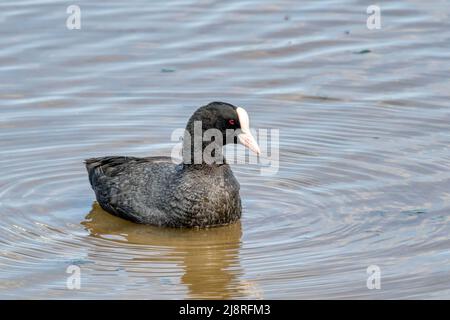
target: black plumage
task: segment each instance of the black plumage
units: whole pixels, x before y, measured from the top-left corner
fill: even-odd
[[[86,159],[85,163],[91,185],[96,195],[97,201],[103,209],[112,214],[134,222],[161,226],[176,227],[202,227],[228,224],[237,221],[241,216],[241,201],[239,193],[239,185],[230,167],[223,158],[221,146],[216,158],[224,160],[211,163],[203,162],[194,164],[190,161],[196,148],[205,149],[207,142],[202,143],[198,146],[194,146],[194,141],[185,137],[183,144],[183,163],[177,164],[173,163],[170,157],[146,157],[142,158],[117,156]],[[214,128],[222,131],[224,140],[220,143],[225,144],[227,136],[226,129],[240,129],[240,118],[235,106],[220,102],[213,102],[197,110],[188,121],[185,131],[193,136],[194,121],[202,121],[202,132]]]

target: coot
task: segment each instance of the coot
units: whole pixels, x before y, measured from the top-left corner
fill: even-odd
[[[239,192],[240,187],[230,167],[226,162],[222,153],[222,146],[228,143],[241,143],[259,155],[260,149],[250,132],[248,114],[243,108],[222,102],[213,102],[196,110],[187,123],[183,143],[182,153],[183,161],[177,165],[170,157],[136,157],[114,156],[87,159],[85,162],[91,185],[95,193],[97,201],[104,210],[119,217],[139,223],[171,227],[202,227],[222,225],[236,222],[241,216],[241,202]]]

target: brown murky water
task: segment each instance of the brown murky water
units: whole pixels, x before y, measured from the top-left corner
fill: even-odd
[[[382,29],[368,31],[366,24],[368,1],[149,1],[122,1],[76,1],[82,10],[81,30],[66,30],[68,1],[2,1],[0,5],[0,298],[277,298],[450,298],[450,60],[450,1],[378,1],[382,11]],[[240,224],[205,230],[170,230],[132,224],[111,216],[97,207],[82,162],[83,158],[106,155],[169,155],[174,144],[170,138],[173,129],[182,128],[195,107],[217,99],[246,107],[256,128],[280,128],[280,168],[275,176],[260,176],[258,164],[232,166],[240,183],[244,212]],[[377,265],[381,270],[381,290],[369,290],[366,286],[368,265]],[[67,290],[67,266],[78,265],[81,271],[81,289]]]

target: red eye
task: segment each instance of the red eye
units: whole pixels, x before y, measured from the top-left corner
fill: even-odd
[[[229,119],[228,122],[230,125],[235,125],[235,120],[233,119]]]

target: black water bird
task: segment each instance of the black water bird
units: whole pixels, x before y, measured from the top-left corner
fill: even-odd
[[[242,210],[239,192],[239,184],[222,154],[222,146],[228,143],[241,143],[259,155],[261,150],[250,132],[248,114],[243,108],[220,102],[213,102],[196,110],[187,123],[183,143],[182,153],[183,161],[177,165],[170,157],[136,157],[114,156],[95,158],[85,160],[90,182],[100,206],[109,213],[134,222],[169,227],[202,227],[223,225],[235,222],[240,219]],[[207,141],[195,141],[200,132],[202,138],[209,130],[219,134]],[[211,157],[202,156],[208,150]]]

